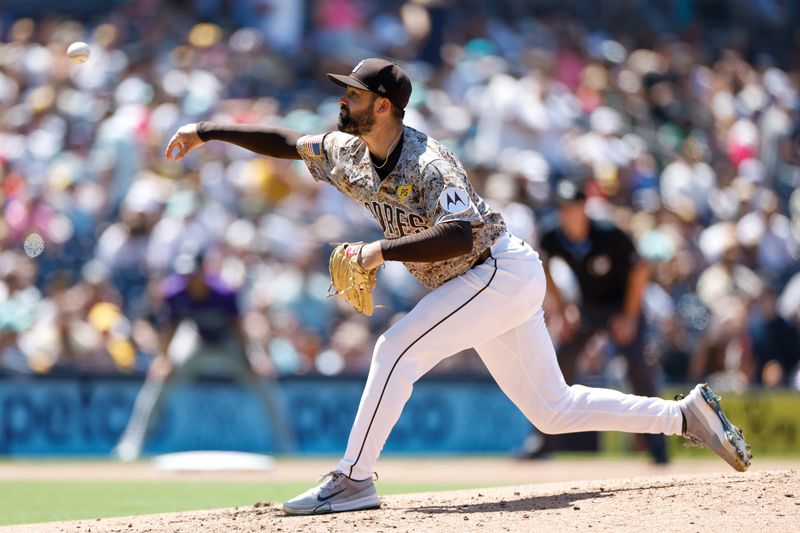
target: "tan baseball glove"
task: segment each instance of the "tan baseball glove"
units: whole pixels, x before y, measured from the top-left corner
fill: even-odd
[[[338,244],[330,255],[329,268],[331,279],[331,295],[342,295],[357,311],[371,317],[374,308],[372,295],[372,291],[376,285],[376,270],[367,271],[359,264],[360,250],[363,242]]]

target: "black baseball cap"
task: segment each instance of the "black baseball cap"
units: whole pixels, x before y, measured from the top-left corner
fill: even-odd
[[[578,182],[570,180],[561,180],[556,186],[554,195],[554,199],[557,206],[563,206],[584,201],[587,198],[582,184]]]
[[[412,89],[410,80],[403,70],[393,62],[378,58],[369,58],[361,61],[355,66],[349,75],[327,73],[328,78],[333,82],[343,87],[352,87],[373,92],[388,99],[397,107],[404,109],[408,103]]]

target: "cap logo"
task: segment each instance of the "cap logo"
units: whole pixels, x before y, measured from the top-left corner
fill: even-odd
[[[378,92],[385,93],[386,91],[386,90],[382,84],[378,87]]]
[[[363,65],[365,61],[366,60],[361,60],[353,69],[351,73],[356,73]]]

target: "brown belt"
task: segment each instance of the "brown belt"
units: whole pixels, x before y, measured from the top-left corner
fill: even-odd
[[[490,247],[487,247],[475,260],[470,268],[473,268],[481,264],[489,258],[491,257],[491,252]]]

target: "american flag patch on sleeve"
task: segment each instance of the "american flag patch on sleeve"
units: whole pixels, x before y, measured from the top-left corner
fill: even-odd
[[[298,150],[302,156],[312,158],[318,158],[323,156],[323,149],[322,144],[324,135],[314,135],[312,136],[305,136],[301,138],[298,144]]]

